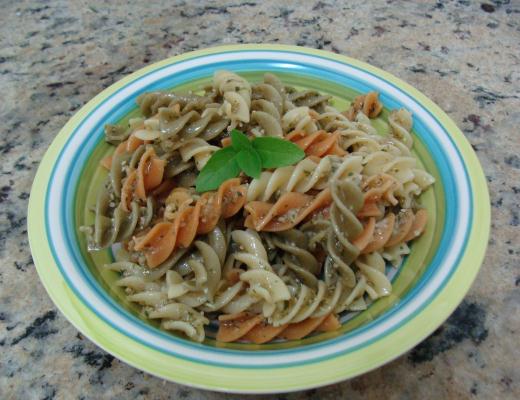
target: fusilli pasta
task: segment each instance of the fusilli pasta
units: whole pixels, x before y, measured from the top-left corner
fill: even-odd
[[[136,99],[142,115],[124,126],[110,125],[105,126],[106,141],[115,146],[114,153],[101,161],[108,174],[93,207],[94,223],[80,229],[86,234],[89,252],[117,245],[117,260],[105,267],[119,274],[115,285],[124,288],[128,300],[140,305],[143,316],[157,321],[164,330],[178,332],[195,341],[204,341],[209,323],[219,325],[216,340],[226,342],[242,341],[260,344],[275,340],[297,340],[314,333],[339,329],[344,313],[364,310],[374,301],[392,292],[386,269],[399,266],[410,250],[409,243],[421,235],[427,226],[428,212],[420,206],[419,196],[434,183],[434,178],[422,168],[413,154],[412,114],[403,109],[382,113],[383,106],[376,91],[356,97],[348,110],[342,112],[331,105],[331,96],[312,90],[299,90],[285,85],[273,74],[266,73],[261,82],[251,83],[233,71],[216,71],[211,85],[196,93],[155,92],[143,94]],[[195,179],[215,152],[232,144],[228,133],[238,126],[250,137],[272,136],[292,142],[305,152],[306,157],[293,165],[263,170],[255,180],[244,175],[224,181],[216,190],[200,194],[195,191]],[[387,130],[381,135],[373,121]]]

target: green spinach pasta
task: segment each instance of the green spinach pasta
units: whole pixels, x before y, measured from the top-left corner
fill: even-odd
[[[226,342],[244,341],[259,344],[279,340],[297,340],[317,332],[336,330],[346,313],[364,310],[374,301],[391,293],[392,286],[386,272],[390,265],[397,268],[410,250],[408,244],[424,232],[429,213],[420,206],[419,197],[435,180],[421,167],[413,155],[412,116],[406,109],[390,111],[384,135],[380,135],[371,122],[380,115],[383,107],[375,91],[355,98],[347,110],[340,111],[331,105],[331,97],[312,90],[300,90],[284,85],[275,75],[266,73],[262,82],[250,82],[231,71],[216,71],[211,85],[196,93],[155,92],[142,94],[137,100],[142,117],[129,120],[128,126],[105,126],[106,141],[114,146],[114,153],[101,161],[108,174],[94,205],[95,224],[81,228],[87,237],[89,252],[111,247],[117,249],[116,261],[104,267],[119,274],[116,285],[124,288],[128,300],[139,305],[145,318],[159,321],[162,329],[179,333],[198,342],[205,340],[209,323],[218,325],[216,340]]]

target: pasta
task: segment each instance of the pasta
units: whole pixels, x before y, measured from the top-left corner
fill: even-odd
[[[289,192],[285,193],[274,203],[255,201],[250,202],[246,204],[245,209],[248,214],[245,221],[245,226],[249,228],[253,228],[258,231],[282,231],[290,229],[300,223],[308,216],[315,211],[328,205],[331,199],[330,191],[328,188],[323,190],[315,196],[308,195],[295,192]]]
[[[376,118],[383,109],[382,103],[378,99],[378,92],[370,92],[365,95],[359,96],[355,98],[350,109],[345,113],[350,120],[354,120],[354,119],[359,112],[361,112],[370,118]],[[411,126],[408,128],[411,129]]]
[[[165,221],[159,222],[149,231],[145,235],[135,237],[129,245],[136,251],[143,251],[149,268],[153,268],[165,261],[176,247],[186,247],[190,245],[197,234],[207,233],[215,227],[221,217],[228,218],[236,214],[242,207],[245,201],[245,187],[241,185],[238,179],[231,179],[222,184],[217,192],[207,192],[195,200],[193,195],[185,188],[174,188],[165,202],[166,206],[164,217]]]
[[[313,189],[323,189],[327,187],[328,181],[328,177],[332,169],[332,161],[328,156],[321,159],[314,157],[308,157],[293,166],[282,167],[272,171],[263,171],[259,179],[254,179],[249,183],[247,195],[247,201],[252,201],[261,198],[262,201],[268,201],[275,193],[288,192],[293,192],[306,193]]]
[[[321,157],[328,155],[334,155],[343,156],[347,153],[338,145],[340,135],[339,132],[329,133],[321,130],[313,133],[309,134],[304,131],[295,131],[285,137],[289,140],[295,142],[307,155]]]
[[[348,109],[340,111],[332,105],[330,96],[311,90],[301,90],[285,85],[275,75],[267,73],[261,82],[250,82],[234,72],[216,71],[211,85],[196,93],[155,92],[143,94],[136,99],[142,116],[130,120],[127,126],[109,125],[105,127],[105,140],[115,147],[113,153],[100,161],[107,175],[93,206],[94,223],[80,228],[86,236],[89,252],[117,246],[116,260],[104,267],[119,275],[114,285],[124,289],[127,300],[139,305],[144,318],[157,321],[162,329],[178,333],[201,343],[212,332],[207,325],[218,325],[215,340],[223,342],[247,342],[259,344],[283,340],[299,340],[315,333],[337,331],[345,314],[366,310],[373,301],[392,293],[392,285],[387,275],[388,268],[398,268],[410,250],[410,243],[423,233],[428,223],[428,211],[420,206],[420,195],[434,183],[434,178],[420,166],[413,154],[412,114],[403,109],[383,113],[378,93],[372,92],[356,97]],[[243,173],[224,178],[215,190],[197,193],[195,181],[218,150],[236,145],[229,133],[236,128],[242,130],[250,139],[270,136],[290,142],[304,157],[290,165],[263,169],[255,179]],[[372,125],[374,117],[386,130],[383,135]]]

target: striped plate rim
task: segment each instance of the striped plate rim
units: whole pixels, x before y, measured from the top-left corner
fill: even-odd
[[[357,375],[380,365],[403,353],[433,331],[457,306],[473,281],[484,255],[489,231],[490,208],[486,182],[477,158],[460,130],[436,105],[415,89],[385,72],[350,58],[321,51],[289,46],[261,45],[222,46],[189,53],[156,63],[125,78],[104,91],[79,111],[60,132],[44,156],[34,181],[30,199],[28,220],[30,245],[39,275],[51,298],[68,319],[82,332],[101,347],[130,364],[159,376],[189,385],[220,390],[244,392],[273,392],[295,390],[322,385]],[[67,206],[71,202],[70,185],[73,148],[85,147],[93,115],[103,102],[115,117],[123,111],[110,109],[110,101],[127,98],[143,88],[149,89],[161,77],[194,69],[198,66],[211,65],[245,59],[244,51],[249,59],[268,57],[278,63],[313,63],[320,66],[324,74],[335,69],[347,75],[353,70],[382,92],[411,108],[415,115],[431,118],[444,133],[444,159],[453,164],[452,178],[461,208],[453,218],[466,226],[455,227],[463,242],[457,252],[446,249],[445,255],[451,262],[443,283],[419,311],[401,319],[394,330],[384,320],[373,327],[386,334],[359,347],[349,338],[314,348],[296,349],[282,356],[293,362],[277,362],[281,352],[260,352],[249,354],[245,365],[242,353],[217,349],[213,355],[203,346],[188,345],[186,341],[174,341],[151,335],[132,322],[125,321],[122,315],[115,314],[85,278],[71,248],[64,245],[72,238],[67,232]],[[152,346],[150,340],[161,342],[159,346]],[[425,285],[418,294],[422,295],[429,286]],[[55,209],[66,211],[56,216]]]

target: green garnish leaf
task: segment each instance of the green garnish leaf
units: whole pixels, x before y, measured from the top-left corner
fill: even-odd
[[[273,137],[258,137],[250,141],[248,137],[241,131],[235,129],[231,131],[231,146],[226,147],[219,150],[214,153],[199,174],[196,180],[196,189],[199,193],[217,189],[226,180],[237,177],[242,171],[251,178],[259,178],[263,168],[275,168],[292,165],[304,158],[305,154],[298,146],[289,141]]]
[[[231,139],[233,148],[238,152],[243,149],[252,149],[252,145],[250,141],[246,135],[240,131],[234,128],[231,132]]]
[[[295,144],[289,141],[273,137],[257,137],[252,141],[253,148],[259,153],[262,163],[262,168],[275,168],[292,165],[304,158],[305,154],[304,151]]]
[[[238,176],[241,170],[237,161],[237,153],[233,147],[230,146],[219,150],[214,153],[199,174],[196,180],[196,189],[199,193],[217,189],[224,181]]]
[[[260,157],[258,153],[253,149],[242,148],[238,153],[236,158],[239,166],[242,171],[247,175],[253,178],[259,178],[261,173],[262,167],[262,162]]]

